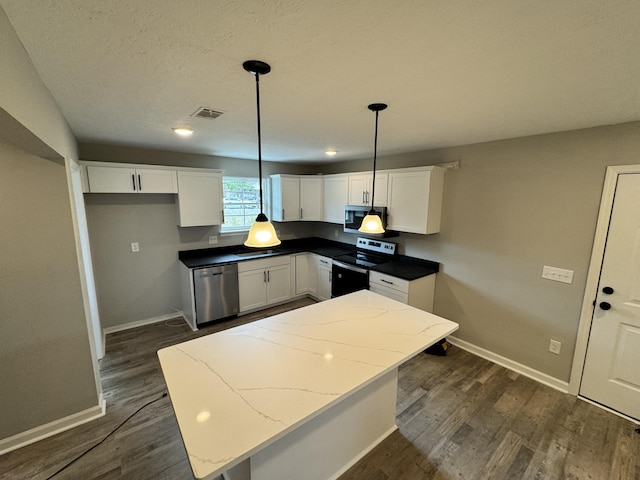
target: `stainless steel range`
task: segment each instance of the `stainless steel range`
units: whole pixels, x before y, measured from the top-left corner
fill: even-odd
[[[369,268],[379,264],[390,262],[395,258],[397,251],[397,244],[379,240],[359,237],[356,242],[357,249],[355,253],[339,256],[333,259],[332,272],[331,296],[335,297],[343,295],[359,290],[368,289],[369,285]]]

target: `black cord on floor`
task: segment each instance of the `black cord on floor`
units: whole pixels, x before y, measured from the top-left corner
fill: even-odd
[[[123,421],[114,429],[109,433],[99,442],[78,456],[58,470],[45,480],[50,480],[57,475],[88,453],[100,445],[108,438],[124,425],[128,421],[132,418],[142,410],[148,406],[162,399],[163,398],[167,397],[167,393],[165,391],[161,396],[155,399],[148,402],[140,407]]]

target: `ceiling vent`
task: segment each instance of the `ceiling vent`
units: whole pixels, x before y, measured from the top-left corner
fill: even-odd
[[[210,108],[204,107],[200,107],[196,112],[192,114],[192,116],[202,118],[211,119],[215,119],[222,115],[223,113],[224,112],[217,111]]]

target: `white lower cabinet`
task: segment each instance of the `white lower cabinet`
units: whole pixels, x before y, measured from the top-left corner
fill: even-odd
[[[374,271],[370,271],[369,278],[369,289],[373,292],[431,313],[433,310],[436,274],[429,275],[412,281],[402,279]]]
[[[301,253],[293,256],[295,267],[295,277],[294,281],[295,287],[295,295],[300,295],[311,294],[315,296],[316,291],[317,281],[315,270],[315,263],[314,254],[310,253]]]
[[[238,263],[239,309],[240,313],[273,304],[283,302],[291,298],[291,256],[283,256],[242,262]]]
[[[316,268],[316,289],[315,296],[320,300],[329,300],[331,297],[331,291],[332,259],[318,255],[314,255]]]

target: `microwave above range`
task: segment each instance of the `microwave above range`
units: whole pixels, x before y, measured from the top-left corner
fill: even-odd
[[[362,206],[346,205],[344,213],[344,232],[348,233],[363,234],[358,229],[360,228],[365,217],[372,208],[369,206]],[[379,237],[383,237],[398,236],[398,232],[387,231],[387,211],[386,207],[375,207],[374,209],[380,216],[385,233],[381,234],[368,234],[368,236]]]

